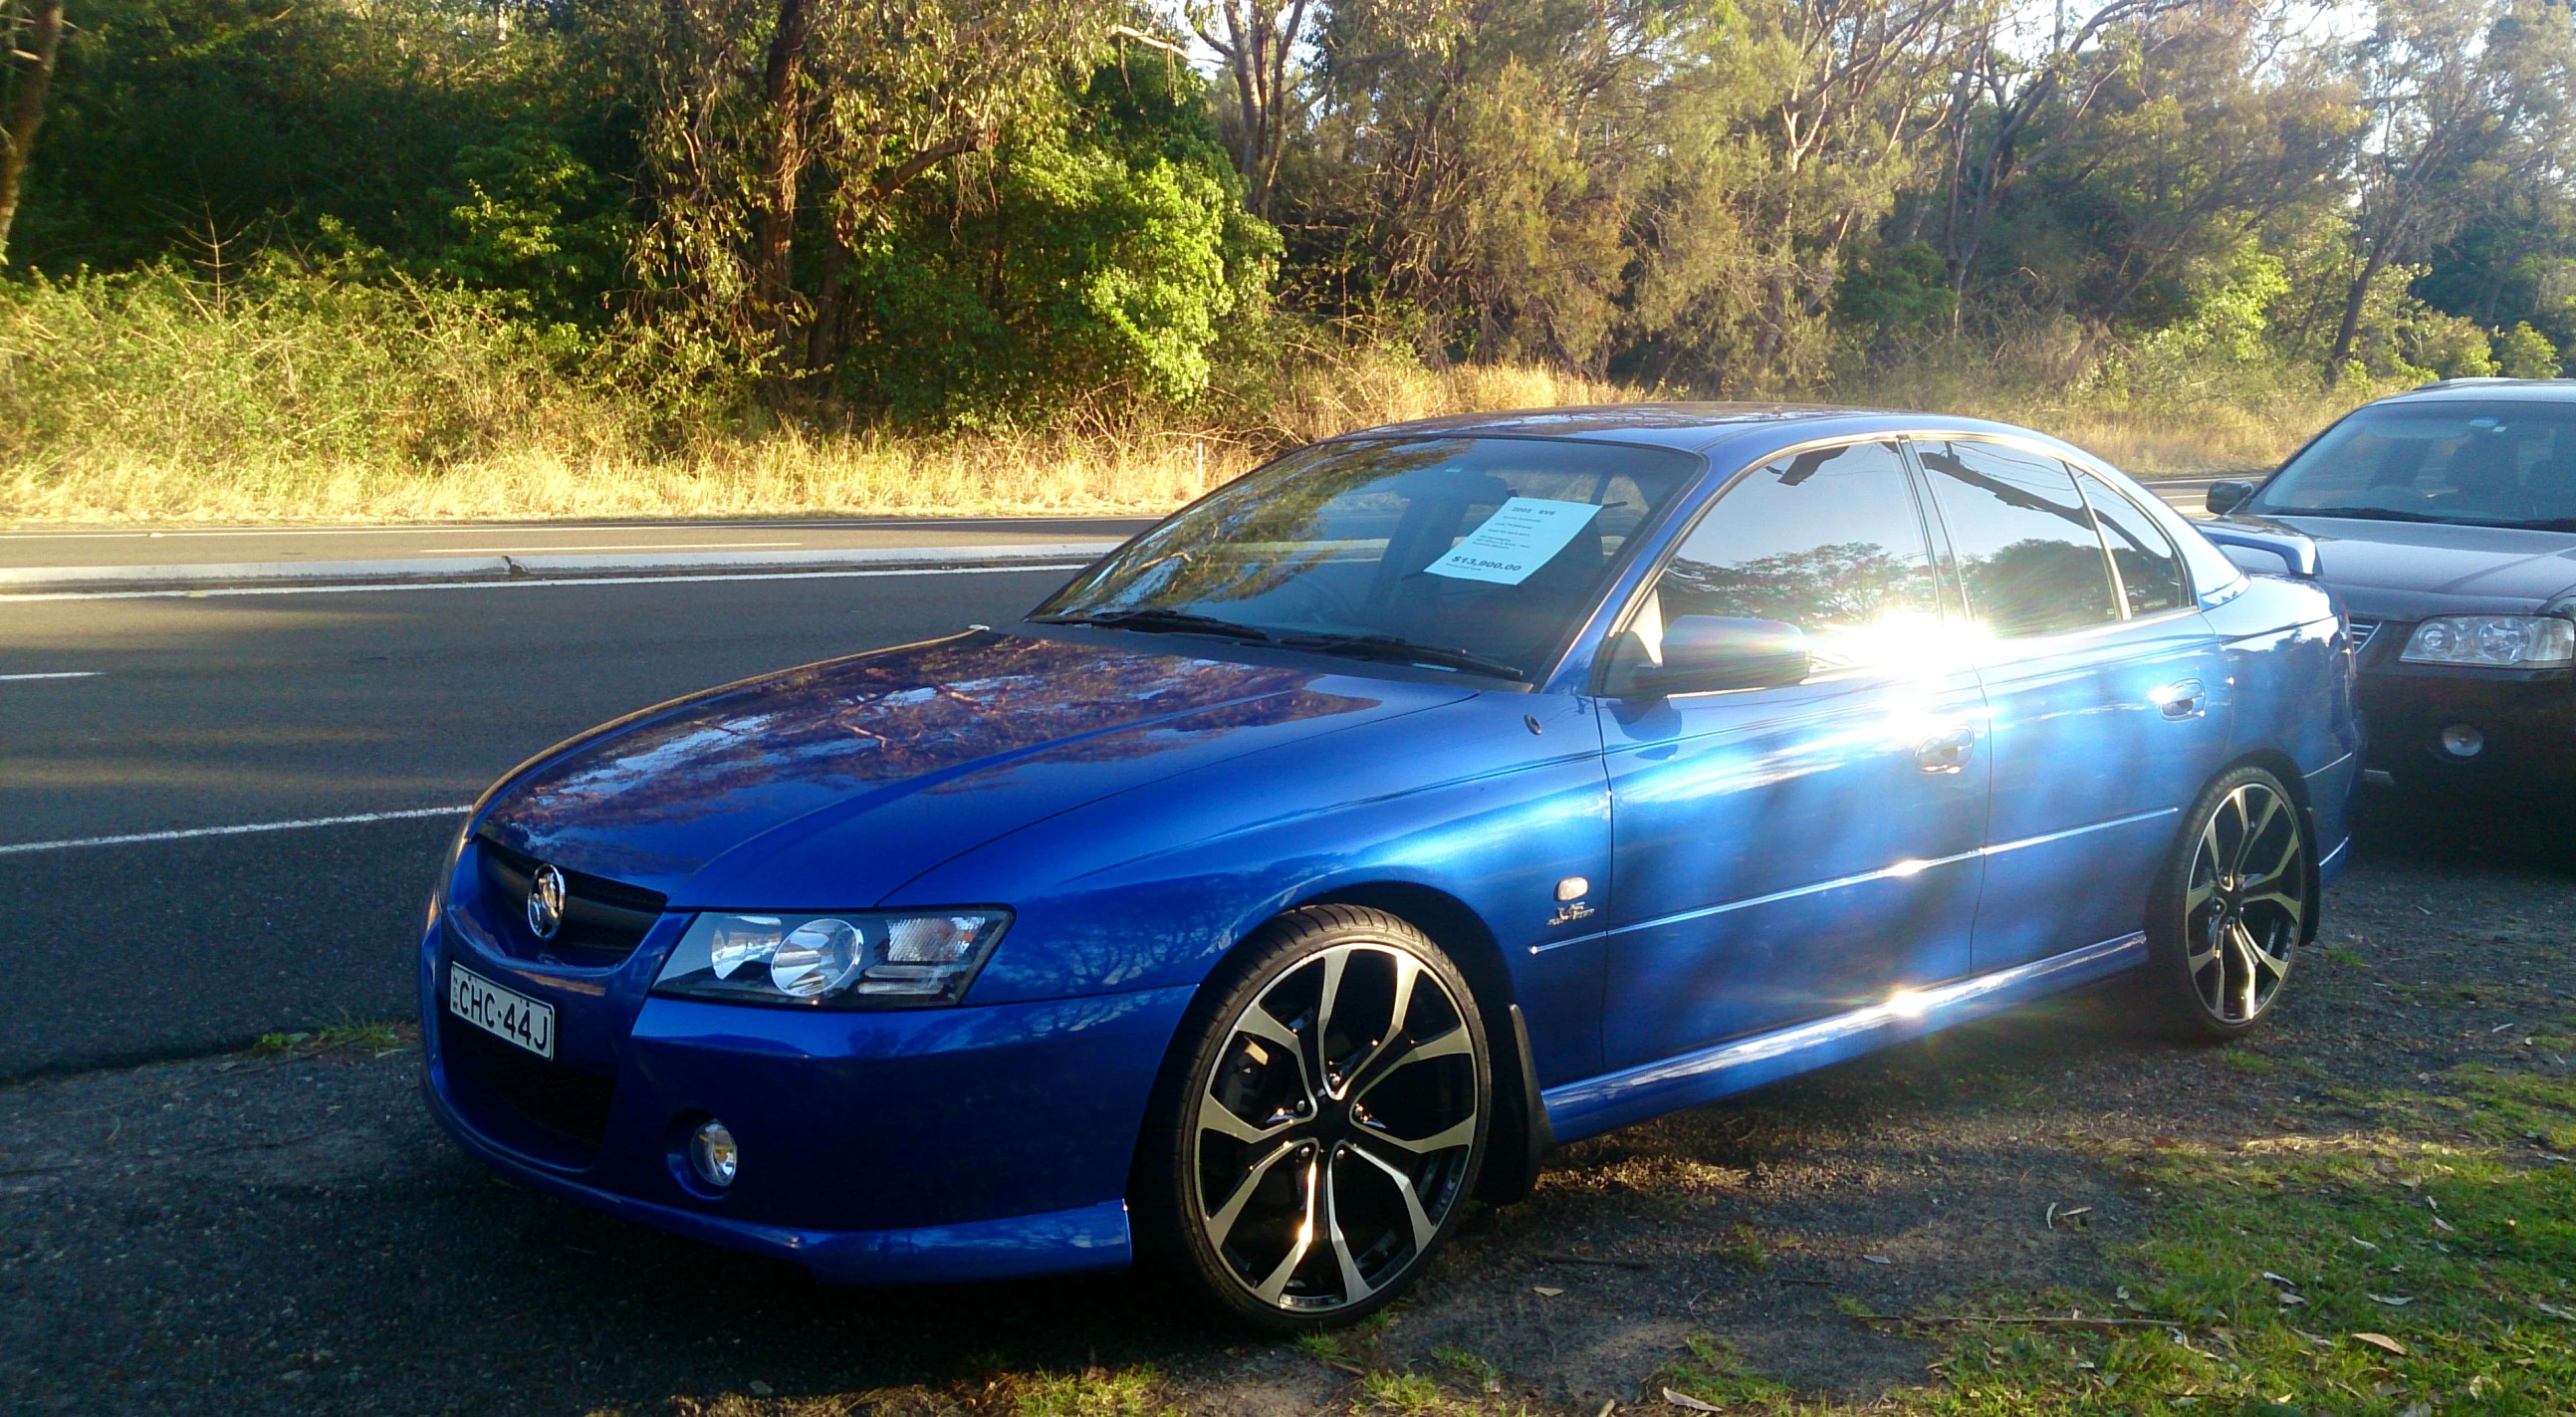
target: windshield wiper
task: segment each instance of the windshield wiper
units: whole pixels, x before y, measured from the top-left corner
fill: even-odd
[[[1266,631],[1220,618],[1187,611],[1162,608],[1141,608],[1103,612],[1097,614],[1055,616],[1038,619],[1035,623],[1084,625],[1146,633],[1192,633],[1214,635],[1260,642],[1273,642],[1276,637]]]
[[[1325,654],[1455,669],[1517,681],[1526,680],[1527,676],[1519,667],[1460,648],[1422,645],[1384,634],[1280,637],[1279,644]]]
[[[2503,528],[2561,532],[2576,532],[2576,518],[2553,518],[2549,519],[2493,522],[2484,524]]]

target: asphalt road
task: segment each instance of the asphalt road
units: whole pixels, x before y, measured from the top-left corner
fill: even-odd
[[[525,757],[593,724],[689,691],[761,672],[1015,618],[1065,580],[1062,570],[444,588],[339,593],[0,604],[0,998],[0,1079],[238,1046],[265,1032],[411,1012],[411,952],[437,858],[460,819],[448,814],[252,834],[15,851],[17,845],[458,806]]]
[[[855,548],[964,546],[1123,539],[1150,524],[1150,519],[1091,517],[965,518],[477,523],[382,527],[49,527],[0,533],[0,570],[82,566],[127,566],[310,561],[339,562],[446,556],[475,557],[607,552],[804,552]]]

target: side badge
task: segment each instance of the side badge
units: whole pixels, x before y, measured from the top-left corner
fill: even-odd
[[[1554,893],[1560,905],[1548,922],[1552,928],[1585,919],[1596,912],[1583,898],[1588,893],[1590,884],[1587,878],[1571,876],[1558,881]]]

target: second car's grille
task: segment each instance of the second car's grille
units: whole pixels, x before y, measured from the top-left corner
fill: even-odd
[[[451,1071],[469,1072],[485,1094],[539,1128],[594,1151],[605,1141],[615,1079],[542,1057],[450,1019],[442,1030],[441,1047]]]
[[[561,925],[552,939],[538,940],[526,920],[526,903],[538,861],[485,836],[476,839],[487,919],[520,954],[529,957],[552,957],[566,964],[605,967],[625,961],[660,917],[667,900],[662,894],[588,874],[565,870],[566,897]]]
[[[2349,621],[2351,647],[2356,656],[2367,649],[2375,637],[2381,624],[2379,620],[2354,618]]]

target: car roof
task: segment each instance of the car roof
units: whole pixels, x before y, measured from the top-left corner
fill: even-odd
[[[1758,459],[1773,450],[1829,437],[1953,432],[2006,436],[2048,445],[2089,465],[2101,466],[2101,460],[2055,438],[2021,426],[1961,416],[1810,404],[1690,402],[1644,402],[1466,413],[1355,430],[1328,441],[1391,438],[1474,436],[1545,438],[1658,446],[1711,455],[1714,462]],[[1720,445],[1727,445],[1727,458],[1715,455]]]
[[[2563,402],[2576,400],[2576,379],[2459,378],[2439,381],[2374,401],[2376,405],[2404,402],[2491,402],[2499,400]]]

